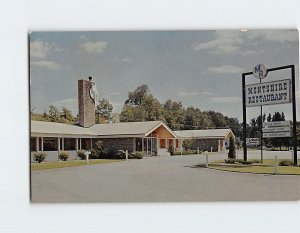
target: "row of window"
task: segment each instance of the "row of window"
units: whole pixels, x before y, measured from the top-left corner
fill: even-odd
[[[58,151],[58,138],[49,137],[46,137],[42,138],[38,138],[38,140],[35,138],[31,138],[30,141],[30,147],[31,151],[37,151],[37,149],[45,151]],[[78,140],[78,148],[80,148],[86,150],[91,149],[91,139],[89,138],[82,138],[81,141],[81,148],[80,145],[80,139],[72,138],[64,138],[64,142],[62,138],[60,138],[60,150],[76,150],[76,140]]]

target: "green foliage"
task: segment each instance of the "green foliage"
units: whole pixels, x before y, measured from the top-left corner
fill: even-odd
[[[65,107],[62,108],[62,113],[61,117],[65,119],[67,123],[72,124],[75,120],[74,116],[73,116],[71,111]],[[61,120],[62,119],[58,120],[61,121]]]
[[[79,158],[81,158],[81,160],[85,160],[86,159],[85,150],[79,150],[77,153]]]
[[[235,159],[236,157],[236,150],[235,141],[233,137],[230,137],[229,143],[229,147],[228,158],[231,159]]]
[[[65,107],[62,108],[62,112],[59,112],[57,108],[53,105],[50,105],[48,110],[49,114],[47,114],[46,110],[43,114],[35,113],[31,111],[31,120],[38,121],[56,122],[58,123],[73,124],[76,120],[76,119],[72,114],[70,110]]]
[[[279,162],[279,166],[292,166],[293,164],[293,162],[289,160],[283,160]]]
[[[150,91],[148,85],[144,84],[138,87],[137,88],[137,89],[132,92],[129,92],[128,94],[128,98],[125,102],[126,105],[129,105],[140,106],[148,95],[149,95]]]
[[[239,163],[246,165],[254,164],[252,163],[254,162],[250,160],[248,161],[242,161]]]
[[[103,98],[102,100],[99,100],[99,102],[96,108],[96,112],[98,120],[98,124],[99,122],[100,116],[107,120],[111,120],[113,107],[112,105],[107,99]]]
[[[47,157],[47,153],[43,152],[38,152],[33,154],[34,161],[35,161],[39,163],[43,162],[46,158]]]
[[[128,155],[128,159],[142,159],[144,157],[144,153],[142,152],[134,152],[136,153],[132,153]]]
[[[126,159],[126,151],[124,150],[119,150],[114,154],[116,154],[115,159]]]
[[[172,157],[174,155],[175,149],[173,145],[171,144],[170,146],[169,144],[168,151]]]
[[[234,164],[236,162],[235,159],[228,159],[226,160],[225,158],[225,163],[230,164]]]
[[[70,157],[69,153],[65,151],[61,151],[59,154],[59,159],[65,161],[67,161]]]
[[[184,139],[182,145],[185,150],[185,151],[189,151],[190,148],[193,143],[194,143],[194,139]]]

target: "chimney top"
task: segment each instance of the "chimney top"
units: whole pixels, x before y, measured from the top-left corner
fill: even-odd
[[[88,78],[90,82],[92,81],[92,77],[90,75]]]

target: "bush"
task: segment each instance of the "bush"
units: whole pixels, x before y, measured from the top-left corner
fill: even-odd
[[[80,159],[85,160],[86,159],[85,150],[79,150],[77,153],[79,158],[82,158]]]
[[[174,146],[171,144],[170,146],[169,144],[168,151],[169,152],[171,156],[173,156],[175,151]]]
[[[229,145],[228,159],[234,159],[236,158],[236,154],[235,141],[233,137],[230,137],[229,144]]]
[[[251,161],[241,161],[241,164],[248,165],[253,164],[253,162]]]
[[[89,159],[98,159],[97,151],[94,149],[92,149],[91,152],[90,156],[89,154]]]
[[[128,158],[131,159],[142,159],[144,155],[144,153],[142,152],[134,152],[136,153],[132,153],[128,155]]]
[[[253,160],[249,160],[252,161],[254,163],[261,163],[261,161],[256,159],[251,159]]]
[[[293,164],[293,162],[289,160],[283,160],[279,162],[279,166],[292,166]]]
[[[68,152],[62,151],[61,153],[60,151],[59,158],[60,160],[67,161],[68,160],[70,156]]]
[[[33,155],[34,161],[38,162],[39,163],[43,162],[46,158],[47,157],[47,153],[43,152],[37,152],[39,153],[34,153]]]
[[[125,159],[126,157],[126,151],[122,150],[118,150],[115,154],[114,158],[115,156],[115,159]]]
[[[228,159],[226,160],[225,158],[225,163],[230,164],[234,164],[235,163],[235,159]]]

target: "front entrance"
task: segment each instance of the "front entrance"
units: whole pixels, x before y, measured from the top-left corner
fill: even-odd
[[[144,156],[153,156],[157,155],[157,138],[150,137],[147,137],[143,138],[136,138],[136,151],[139,151],[144,152]]]

